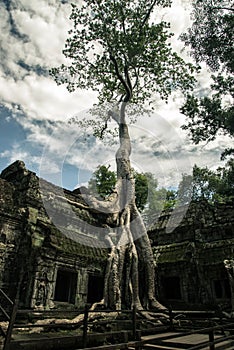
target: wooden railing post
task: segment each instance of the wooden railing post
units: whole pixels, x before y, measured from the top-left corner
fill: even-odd
[[[15,301],[14,304],[12,301],[2,290],[2,292],[5,296],[5,297],[11,305],[14,305],[13,306],[8,326],[4,343],[3,350],[9,350],[10,348],[10,343],[14,325],[18,309],[20,294],[20,289],[23,277],[24,270],[23,266],[22,266],[20,271],[18,284],[17,285]]]
[[[173,318],[173,313],[171,304],[168,308],[169,314],[169,318],[170,330],[173,330],[174,329]]]
[[[141,341],[141,330],[137,330],[136,333],[136,339],[137,341]],[[135,350],[141,350],[142,348],[142,346],[140,345],[136,345]]]
[[[121,331],[121,342],[125,344],[126,344],[125,347],[125,349],[128,349],[128,331]]]
[[[83,335],[82,342],[83,348],[86,348],[87,346],[87,336],[88,322],[88,318],[89,308],[87,304],[86,303],[84,311],[83,328]]]
[[[17,298],[14,303],[11,315],[8,326],[4,343],[3,350],[9,350],[10,348],[10,342],[13,329],[13,328],[15,321],[18,307],[19,299]]]
[[[132,312],[132,328],[133,340],[136,340],[136,326],[137,328],[136,321],[136,307],[134,304]]]
[[[215,350],[214,337],[214,330],[213,329],[209,331],[209,343],[210,341],[209,349],[211,350]]]
[[[221,326],[223,323],[223,313],[222,308],[219,304],[218,307],[218,314]]]

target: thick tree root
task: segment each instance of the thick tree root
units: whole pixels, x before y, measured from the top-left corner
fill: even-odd
[[[127,313],[116,310],[106,312],[103,310],[104,306],[104,299],[99,302],[92,304],[89,310],[88,318],[89,328],[96,327],[99,320],[105,321],[104,324],[106,324],[107,332],[110,327],[110,323],[114,322],[118,319],[120,320],[127,317],[131,321],[132,317],[131,313]],[[30,333],[38,333],[47,332],[52,328],[46,328],[46,325],[55,325],[55,330],[62,329],[68,329],[70,324],[71,329],[82,329],[84,320],[84,314],[82,313],[72,319],[58,319],[54,318],[48,319],[38,320],[33,324],[39,326],[37,327],[30,328],[30,323],[27,332]],[[142,309],[141,305],[136,310],[137,319],[142,321],[142,323],[146,323],[150,326],[156,326],[161,324],[165,324],[169,323],[169,317],[167,314],[160,312],[155,312]],[[25,327],[22,331],[26,331]],[[105,325],[102,326],[105,328]],[[96,310],[96,312],[92,312]],[[58,326],[61,325],[61,327]]]
[[[169,316],[164,313],[156,313],[148,311],[138,311],[137,313],[143,321],[144,320],[150,321],[151,326],[152,325],[165,324],[169,323]]]
[[[153,310],[164,313],[169,313],[168,309],[160,303],[154,298],[155,299],[149,300],[149,309],[152,310]]]

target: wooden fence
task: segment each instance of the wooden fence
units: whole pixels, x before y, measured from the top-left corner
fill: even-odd
[[[169,320],[168,325],[149,330],[148,333],[155,334],[150,339],[143,335],[139,329],[139,320],[137,314],[136,307],[131,310],[114,310],[122,314],[126,313],[130,314],[131,325],[131,329],[117,332],[108,332],[96,335],[96,337],[113,335],[117,336],[119,343],[115,344],[90,347],[90,340],[95,337],[95,334],[91,334],[88,331],[90,313],[100,312],[105,313],[113,312],[113,310],[92,310],[86,305],[84,310],[76,311],[84,314],[83,321],[82,333],[79,337],[80,346],[76,350],[80,349],[99,350],[135,349],[137,350],[144,349],[144,346],[149,343],[162,345],[164,342],[182,337],[191,336],[197,334],[203,334],[207,335],[207,341],[185,348],[192,350],[197,350],[202,349],[206,346],[211,350],[215,350],[217,345],[224,341],[234,340],[234,322],[226,322],[221,318],[215,321],[221,324],[194,330],[183,329],[183,327],[178,327],[174,319],[178,317],[178,313],[169,310]],[[11,301],[4,291],[0,289],[0,295],[5,301],[9,305],[10,313],[0,304],[0,310],[8,322],[8,327],[6,332],[2,332],[5,337],[3,350],[12,350],[17,344],[17,340],[12,340],[12,335],[13,329],[35,327],[42,327],[47,330],[65,327],[71,327],[75,328],[79,324],[42,324],[38,323],[34,324],[15,324],[17,312],[20,316],[25,313],[33,315],[35,310],[17,310],[18,304],[18,297],[15,302]],[[62,337],[56,337],[42,340],[43,336],[37,340],[38,344],[36,345],[36,340],[28,341],[18,349],[35,349],[39,349],[44,348],[47,342],[52,341],[56,344],[62,344]],[[191,319],[186,317],[186,312],[180,311],[184,322]],[[218,331],[224,334],[215,340],[215,334]],[[233,334],[228,334],[224,332],[230,328],[233,330]],[[46,311],[51,315],[55,311]],[[168,333],[174,331],[172,335]]]
[[[1,328],[1,331],[5,339],[4,340],[4,345],[3,349],[5,350],[9,350],[10,348],[10,343],[13,329],[16,317],[18,307],[18,303],[19,299],[17,297],[14,303],[5,293],[1,288],[0,291],[0,295],[5,301],[7,305],[9,306],[4,308],[3,305],[0,305],[0,309],[2,313],[5,317],[6,321],[8,321],[8,325],[7,330],[5,333]],[[8,308],[10,309],[10,316],[8,313]]]

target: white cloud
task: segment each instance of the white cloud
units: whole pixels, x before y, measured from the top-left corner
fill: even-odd
[[[8,104],[15,104],[20,105],[25,114],[30,118],[44,119],[61,120],[69,118],[81,110],[87,107],[87,100],[90,105],[95,99],[95,94],[91,92],[76,91],[75,93],[71,94],[66,90],[65,86],[57,86],[55,82],[51,78],[47,78],[42,76],[37,76],[34,72],[30,75],[25,76],[22,80],[16,81],[10,77],[8,78],[0,77],[0,90],[1,100]]]
[[[14,162],[15,160],[22,159],[26,158],[28,155],[29,154],[25,151],[20,150],[20,146],[16,144],[14,144],[11,150],[6,150],[0,153],[0,157],[3,158],[9,158],[10,162]]]
[[[37,1],[17,0],[12,2],[11,9],[11,13],[8,12],[3,4],[1,4],[1,32],[3,44],[8,56],[8,60],[6,63],[10,64],[11,59],[13,61],[20,59],[30,65],[41,64],[49,67],[52,62],[56,65],[61,63],[64,59],[62,52],[68,31],[71,27],[72,22],[68,20],[71,9],[70,4],[61,5],[61,1],[47,1],[45,0]],[[12,29],[20,33],[21,39],[16,35],[12,34],[10,22],[10,14],[15,28]]]
[[[67,33],[71,26],[71,22],[68,21],[69,13],[71,12],[71,8],[69,5],[65,6],[61,6],[59,1],[48,2],[46,1],[35,2],[21,1],[18,8],[12,12],[15,21],[21,33],[25,34],[29,39],[30,44],[25,47],[32,51],[32,53],[37,52],[39,57],[33,55],[31,56],[25,55],[29,64],[37,58],[36,64],[44,61],[42,60],[50,60],[46,63],[54,62],[55,65],[61,63],[64,59],[61,50],[62,46],[66,39]],[[63,31],[58,29],[63,28]]]
[[[38,75],[36,71],[28,71],[18,62],[21,62],[29,67],[38,66],[46,67],[47,70],[53,66],[61,64],[64,60],[62,53],[67,35],[67,31],[71,27],[71,23],[68,19],[71,9],[70,4],[62,5],[60,1],[51,1],[29,2],[25,0],[21,0],[14,3],[12,7],[11,15],[14,21],[15,25],[21,36],[25,35],[26,40],[21,40],[11,32],[10,17],[3,4],[0,5],[1,33],[1,44],[4,49],[2,54],[1,61],[3,70],[0,73],[0,100],[9,106],[16,104],[20,105],[21,109],[29,118],[61,120],[65,118],[69,118],[82,109],[87,108],[87,100],[89,106],[95,99],[95,95],[90,92],[84,92],[78,91],[72,94],[69,93],[64,86],[57,86],[51,77]]]
[[[118,146],[106,146],[92,138],[85,140],[81,138],[80,131],[74,127],[62,122],[90,107],[96,99],[96,94],[90,91],[78,91],[72,94],[68,92],[64,86],[59,86],[46,74],[38,74],[37,66],[42,67],[45,71],[64,62],[62,51],[71,23],[68,18],[71,10],[70,1],[63,5],[60,0],[43,0],[39,1],[15,0],[11,2],[11,14],[15,28],[11,28],[9,13],[4,6],[4,3],[0,3],[0,23],[2,51],[0,65],[0,101],[11,110],[17,120],[27,132],[27,142],[38,149],[45,149],[41,156],[32,154],[29,149],[25,149],[22,144],[15,143],[9,151],[2,152],[1,157],[6,157],[11,161],[18,159],[24,160],[28,166],[35,163],[38,167],[43,160],[43,172],[49,174],[58,174],[64,162],[92,171],[100,164],[114,164],[114,155]],[[194,163],[203,166],[207,164],[218,164],[221,147],[226,148],[225,142],[220,139],[206,147],[195,146],[189,142],[185,133],[179,128],[184,121],[184,116],[179,113],[179,107],[183,99],[180,94],[175,93],[170,99],[168,104],[157,101],[156,108],[159,118],[142,118],[137,125],[131,127],[130,131],[133,138],[132,164],[140,171],[149,171],[156,174],[162,185],[173,186],[179,182],[182,172],[189,172]],[[175,0],[172,8],[164,11],[164,20],[171,20],[171,30],[176,33],[172,40],[173,47],[179,52],[183,44],[177,41],[178,35],[190,25],[190,4],[187,8],[183,7],[184,0]],[[208,73],[204,67],[199,77],[200,85],[207,88],[210,82]]]

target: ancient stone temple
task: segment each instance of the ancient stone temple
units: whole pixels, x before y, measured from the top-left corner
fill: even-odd
[[[184,208],[178,208],[174,215],[174,219],[170,221],[170,228],[168,231],[168,222],[171,217],[171,213],[169,211],[162,214],[156,224],[152,226],[148,233],[153,243],[154,248],[154,252],[158,275],[158,290],[161,300],[174,305],[187,307],[198,305],[210,306],[211,308],[219,306],[223,308],[229,308],[231,300],[233,305],[234,295],[233,264],[234,250],[234,200],[228,203],[211,205],[206,201],[201,201],[198,203],[190,203],[188,210],[184,214]],[[178,217],[182,219],[179,225],[177,225]]]
[[[39,182],[39,178],[32,172],[27,170],[23,162],[17,161],[2,172],[0,179],[0,230],[1,234],[0,251],[0,285],[13,299],[19,285],[20,287],[20,307],[32,308],[73,307],[82,307],[87,302],[99,301],[102,297],[104,269],[107,256],[107,249],[103,249],[99,241],[85,232],[84,220],[82,220],[82,227],[78,227],[70,222],[69,233],[81,237],[86,244],[76,242],[65,235],[55,226],[45,210],[42,198],[42,187],[50,199],[56,202],[55,196],[62,190],[43,180],[43,187]],[[81,217],[83,216],[94,225],[98,224],[98,217],[82,209],[82,197],[69,191],[64,191],[65,194]],[[68,214],[60,201],[57,213],[63,225],[67,225],[69,221],[69,211]],[[76,202],[81,203],[80,207],[75,208]]]
[[[20,308],[82,308],[86,302],[91,303],[102,300],[105,269],[109,250],[106,246],[100,228],[105,227],[108,222],[108,214],[102,214],[89,209],[79,190],[68,191],[39,178],[36,174],[26,169],[23,161],[17,161],[1,172],[0,178],[0,287],[13,299],[19,287]],[[173,214],[169,211],[163,213],[149,231],[155,257],[157,296],[162,303],[176,307],[200,307],[234,306],[234,283],[233,279],[234,263],[234,203],[211,205],[206,202],[191,203],[187,211],[179,207]]]

